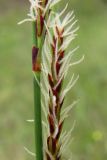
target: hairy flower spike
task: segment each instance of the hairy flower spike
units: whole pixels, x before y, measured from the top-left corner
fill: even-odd
[[[54,160],[52,159],[58,160],[62,160],[63,158],[62,148],[63,144],[61,137],[62,129],[64,122],[65,118],[69,117],[68,116],[68,112],[71,110],[72,106],[76,104],[76,102],[66,108],[66,110],[62,111],[62,106],[67,93],[74,85],[78,79],[78,75],[75,79],[74,74],[73,74],[65,89],[64,90],[62,86],[68,70],[71,65],[70,60],[71,62],[71,58],[74,54],[74,53],[78,48],[78,47],[67,53],[68,46],[69,46],[71,42],[75,39],[76,35],[75,33],[78,29],[78,26],[75,30],[73,27],[77,22],[77,20],[74,20],[75,16],[74,17],[73,12],[69,12],[64,18],[65,19],[61,20],[62,18],[61,17],[67,8],[68,4],[61,13],[51,13],[54,15],[54,19],[50,20],[47,24],[45,22],[46,30],[47,28],[47,33],[44,45],[43,53],[44,57],[46,57],[50,56],[48,55],[51,54],[51,60],[48,61],[48,57],[47,60],[46,62],[44,59],[46,58],[43,58],[43,63],[45,69],[47,73],[49,86],[49,97],[48,110],[48,114],[49,132],[47,136],[46,149],[46,159],[49,160]],[[65,135],[66,138],[67,136],[67,142],[70,137],[70,133]],[[49,61],[50,67],[48,65],[48,69],[46,64],[48,63]]]
[[[73,106],[78,102],[75,101],[70,105],[63,109],[63,104],[65,99],[68,92],[75,84],[79,77],[78,75],[75,79],[74,73],[70,78],[67,85],[63,87],[64,80],[66,79],[67,73],[70,67],[74,65],[78,64],[84,59],[84,55],[80,60],[71,63],[71,59],[75,52],[79,47],[78,47],[68,52],[68,47],[75,38],[77,36],[76,31],[80,28],[75,26],[78,20],[75,20],[75,16],[73,11],[68,13],[64,16],[66,9],[67,11],[68,3],[65,7],[60,13],[56,13],[53,9],[53,7],[62,0],[29,0],[30,4],[30,10],[28,14],[27,14],[29,18],[25,19],[17,24],[21,24],[27,21],[33,22],[33,36],[32,59],[32,68],[34,75],[34,92],[35,98],[34,96],[35,102],[35,119],[34,121],[40,123],[35,125],[36,137],[35,135],[36,141],[36,152],[37,150],[36,156],[37,160],[63,160],[64,150],[68,147],[65,147],[70,140],[72,129],[67,133],[66,132],[62,133],[63,124]],[[41,105],[42,107],[46,121],[41,121]],[[42,147],[42,128],[43,127],[44,131],[44,144]],[[36,155],[31,152],[25,148],[26,151],[32,155]],[[41,92],[43,97],[41,100]],[[43,146],[43,151],[42,149]]]

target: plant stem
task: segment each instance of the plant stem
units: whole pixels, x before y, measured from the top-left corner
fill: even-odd
[[[35,77],[33,82],[34,84],[34,108],[35,112],[34,110],[35,116],[34,114],[35,118],[35,137],[36,153],[36,160],[43,160],[43,155],[42,151],[43,153],[42,149],[43,145],[42,144],[42,132],[41,117],[41,104],[40,99],[41,101],[41,96],[40,87],[35,79]],[[39,83],[40,80],[40,73],[36,73],[36,76]]]
[[[43,149],[42,134],[42,126],[41,111],[41,89],[38,83],[39,82],[40,84],[40,79],[41,71],[37,71],[34,73],[36,77],[36,80],[35,77],[33,78],[34,92],[34,112],[35,128],[35,139],[36,155],[36,160],[43,160]],[[37,41],[36,30],[36,22],[33,22],[33,45],[36,47],[38,47]]]

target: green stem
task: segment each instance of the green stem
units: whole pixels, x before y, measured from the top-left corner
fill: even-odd
[[[35,116],[34,114],[35,118],[35,137],[36,153],[36,160],[43,160],[43,154],[42,147],[43,149],[42,138],[42,131],[41,116],[41,103],[40,99],[41,101],[41,96],[40,87],[35,79],[35,76],[34,78],[34,82],[33,80],[34,86],[34,108],[35,112],[34,110]],[[37,77],[38,82],[40,82],[40,73],[35,73],[36,75],[36,79]]]
[[[41,72],[39,71],[34,73],[35,75],[33,80],[34,90],[34,112],[35,128],[35,139],[36,155],[36,160],[43,160],[43,149],[42,134],[42,125],[41,110],[41,89],[38,83],[40,83],[40,78]],[[36,29],[35,25],[36,27],[36,22],[33,22],[33,45],[37,47],[38,47],[37,42]],[[36,80],[35,78],[36,75]]]
[[[36,29],[36,21],[33,21],[32,24],[32,33],[33,41],[33,45],[37,47],[37,42]]]

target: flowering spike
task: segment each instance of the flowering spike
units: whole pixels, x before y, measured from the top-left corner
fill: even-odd
[[[68,116],[68,114],[72,108],[77,102],[78,101],[73,101],[75,102],[71,105],[66,107],[65,110],[62,110],[63,103],[67,93],[75,84],[80,76],[77,76],[74,80],[74,73],[65,88],[63,88],[63,84],[64,80],[66,77],[67,72],[72,63],[70,61],[75,52],[79,47],[77,47],[71,51],[67,53],[66,51],[71,42],[75,39],[76,35],[75,32],[77,31],[78,27],[76,29],[72,29],[77,22],[77,20],[74,20],[75,16],[73,15],[73,11],[67,14],[62,21],[60,19],[67,7],[67,5],[61,13],[53,13],[55,17],[51,20],[48,19],[48,23],[44,23],[46,27],[47,32],[46,36],[46,40],[44,44],[43,55],[43,64],[45,67],[45,72],[47,73],[49,88],[48,93],[49,91],[48,108],[48,118],[49,132],[47,136],[46,149],[45,155],[47,160],[53,160],[53,159],[57,160],[61,160],[63,156],[62,151],[66,144],[70,138],[71,134],[71,131],[63,137],[67,138],[67,141],[63,144],[61,136],[64,121]],[[75,62],[73,63],[77,63],[79,62]],[[47,64],[49,64],[48,68]]]
[[[77,81],[79,77],[78,75],[74,80],[74,73],[72,76],[65,88],[64,88],[63,84],[66,77],[68,71],[71,66],[78,64],[84,59],[84,55],[80,60],[71,63],[71,59],[78,47],[67,53],[69,45],[70,45],[77,35],[76,32],[79,28],[79,27],[74,28],[77,22],[75,19],[74,11],[67,13],[65,17],[62,18],[68,6],[68,2],[64,9],[59,13],[54,12],[53,9],[56,4],[62,0],[29,0],[30,4],[30,10],[28,14],[28,18],[27,18],[17,24],[21,24],[27,21],[33,21],[33,37],[32,60],[32,68],[34,76],[34,95],[35,113],[34,120],[27,120],[30,122],[34,121],[38,123],[35,126],[36,150],[36,156],[37,160],[44,160],[42,159],[51,160],[62,160],[63,156],[63,151],[65,150],[65,146],[69,141],[71,136],[72,128],[68,133],[64,132],[62,135],[62,130],[65,119],[68,117],[68,114],[72,108],[76,103],[76,101],[69,106],[67,106],[63,111],[62,108],[66,95],[70,89],[74,86]],[[44,127],[46,132],[44,133],[45,139],[42,145],[42,127]],[[45,117],[46,121],[41,120],[41,109],[42,107]],[[33,156],[35,154],[31,152],[26,148],[24,149]],[[42,94],[43,100],[41,97]],[[46,136],[47,133],[47,138]]]

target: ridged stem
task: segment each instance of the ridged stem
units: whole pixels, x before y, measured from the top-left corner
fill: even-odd
[[[35,75],[33,79],[34,95],[34,116],[35,124],[34,122],[35,128],[35,140],[36,156],[36,160],[43,160],[43,149],[42,134],[42,125],[41,110],[41,89],[39,83],[40,85],[40,79],[41,71],[35,71],[34,75],[35,73]],[[38,47],[37,41],[36,30],[36,22],[33,22],[33,46]],[[36,80],[35,78],[36,75]]]

